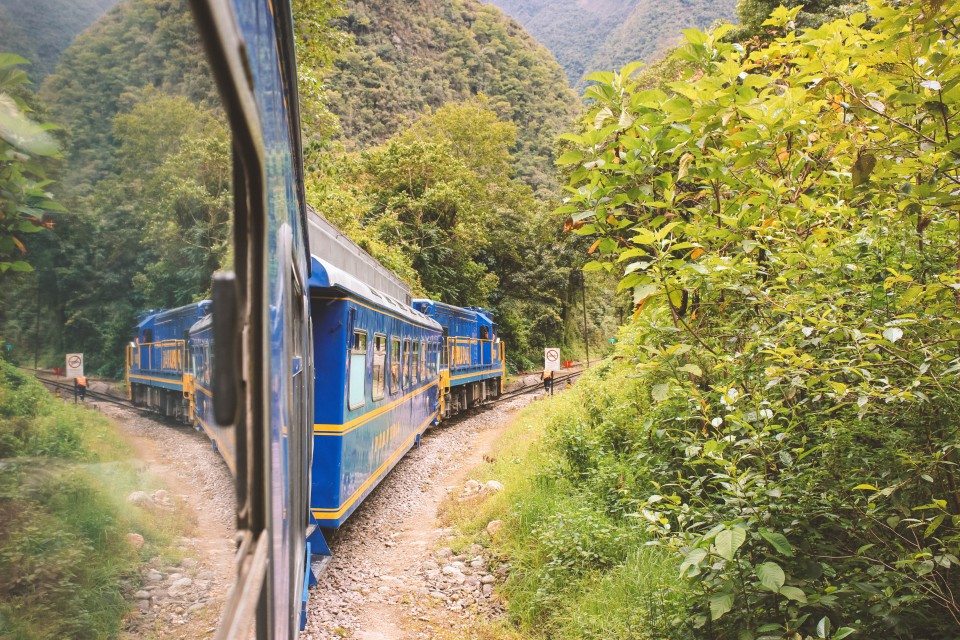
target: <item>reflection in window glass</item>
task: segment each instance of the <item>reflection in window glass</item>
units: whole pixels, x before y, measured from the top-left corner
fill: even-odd
[[[410,386],[410,354],[411,346],[409,338],[404,340],[403,365],[402,384],[405,389]]]
[[[419,381],[420,371],[419,365],[420,363],[420,342],[414,341],[412,344],[411,378],[412,383],[415,384]]]
[[[401,352],[401,345],[399,337],[391,337],[391,348],[390,361],[391,375],[390,390],[391,394],[398,393],[400,386],[400,374]]]
[[[364,404],[365,394],[367,339],[366,331],[354,331],[353,345],[350,351],[348,397],[348,405],[350,409],[356,409]]]
[[[384,395],[386,378],[385,366],[386,362],[386,336],[380,334],[376,334],[374,339],[373,370],[372,397],[375,400],[382,399]]]

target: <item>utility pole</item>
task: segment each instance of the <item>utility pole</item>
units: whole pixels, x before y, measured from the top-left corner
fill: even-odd
[[[35,347],[34,369],[38,370],[38,364],[39,338],[40,332],[40,273],[37,274],[36,309],[35,342]]]
[[[589,346],[589,340],[587,322],[586,302],[585,285],[585,273],[581,271],[580,275],[581,277],[581,288],[583,312],[584,336],[584,340],[587,363],[588,369],[590,365]]]

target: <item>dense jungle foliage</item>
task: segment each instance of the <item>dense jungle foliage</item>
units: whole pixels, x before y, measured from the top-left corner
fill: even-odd
[[[94,412],[79,409],[55,399],[40,383],[0,358],[0,516],[0,636],[7,638],[118,638],[123,618],[131,606],[123,594],[140,563],[160,553],[173,559],[173,537],[183,533],[186,520],[180,507],[159,512],[130,504],[126,498],[132,491],[158,488],[130,459],[131,453],[108,419]],[[143,536],[146,543],[139,552],[125,538],[131,531]]]
[[[296,0],[295,13],[310,201],[418,290],[452,303],[492,306],[500,318],[501,334],[511,341],[511,365],[529,368],[546,342],[583,349],[580,316],[572,313],[580,297],[581,250],[565,249],[545,197],[552,193],[553,136],[576,111],[575,100],[548,54],[491,8],[457,1],[430,4],[436,15],[414,12],[407,3],[345,6],[338,0]],[[23,124],[58,139],[60,151],[53,147],[24,164],[23,149],[7,151],[21,195],[4,203],[21,208],[19,216],[7,216],[0,260],[32,273],[6,277],[0,292],[0,335],[14,346],[14,356],[27,363],[37,351],[44,366],[56,366],[66,351],[84,351],[92,372],[121,375],[124,348],[139,314],[148,309],[177,306],[206,297],[212,272],[230,262],[231,159],[228,134],[185,0],[126,0],[77,37],[38,92],[29,91],[23,58],[4,59]],[[376,68],[378,81],[396,88],[398,103],[374,99],[378,90],[348,66],[376,54],[373,25],[392,21],[398,25],[383,36],[405,41],[404,55],[385,56]],[[613,331],[616,306],[605,293],[611,279],[594,276],[589,290],[603,302],[592,307],[588,330],[599,344]],[[337,113],[348,103],[358,119],[341,128]],[[431,68],[443,82],[424,81],[412,68]],[[432,85],[439,89],[428,101],[410,98]],[[355,123],[382,121],[375,136]],[[454,80],[449,72],[455,59],[467,65]],[[47,134],[49,126],[30,122],[54,122],[59,128]],[[352,33],[335,26],[350,24],[360,31]],[[495,91],[488,97],[476,93],[481,87]],[[55,232],[23,234],[55,226]],[[364,147],[380,137],[384,146]]]
[[[31,61],[30,74],[33,81],[38,83],[53,72],[61,55],[79,33],[93,23],[119,0],[0,0],[0,44],[0,52],[15,52]]]
[[[486,518],[503,512],[512,524],[503,543],[515,563],[507,593],[517,620],[548,637],[699,638],[955,638],[960,632],[960,495],[957,482],[960,312],[960,160],[956,118],[960,101],[960,7],[954,3],[871,0],[868,10],[798,32],[799,7],[776,9],[762,26],[770,42],[726,43],[727,25],[707,34],[691,29],[679,55],[687,75],[658,89],[645,89],[630,78],[635,67],[593,75],[592,106],[577,130],[566,134],[567,198],[560,210],[576,233],[592,239],[590,270],[610,271],[635,298],[634,322],[622,334],[616,353],[551,410],[533,415],[546,422],[546,436],[533,446],[529,436],[496,457],[513,498],[490,506]]]
[[[345,140],[359,148],[382,143],[422,115],[447,103],[468,100],[479,93],[490,97],[490,108],[517,126],[514,153],[515,171],[534,187],[554,187],[554,138],[578,111],[576,96],[564,85],[563,72],[547,51],[514,23],[505,19],[499,11],[474,0],[444,0],[440,2],[407,2],[400,0],[374,2],[348,1],[346,15],[339,23],[352,37],[356,45],[340,57],[329,80],[330,108],[339,116]]]

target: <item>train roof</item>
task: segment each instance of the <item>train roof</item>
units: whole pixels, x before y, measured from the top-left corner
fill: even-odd
[[[495,325],[491,311],[478,307],[460,307],[428,299],[414,299],[412,303],[416,306],[422,306],[434,314],[436,309],[440,309],[457,314],[463,317],[475,320],[481,323]]]
[[[161,323],[165,321],[178,319],[191,316],[206,316],[210,314],[212,302],[208,300],[198,302],[171,309],[149,310],[142,315],[137,325],[138,329],[145,325]]]
[[[433,319],[401,301],[384,292],[380,291],[343,270],[316,256],[311,256],[312,275],[309,280],[310,288],[326,289],[331,288],[338,289],[354,297],[370,303],[383,311],[397,315],[410,322],[431,328],[439,331],[443,328]]]
[[[310,251],[315,255],[321,255],[326,263],[335,267],[375,290],[384,293],[408,306],[413,302],[410,288],[392,272],[381,264],[312,208],[307,205],[307,217]]]

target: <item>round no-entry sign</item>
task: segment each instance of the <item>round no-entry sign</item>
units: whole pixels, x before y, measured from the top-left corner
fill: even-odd
[[[78,355],[74,354],[69,357],[68,362],[68,367],[78,369],[82,366],[82,357]]]
[[[556,371],[560,369],[560,348],[545,348],[545,364],[544,369],[550,371]]]

